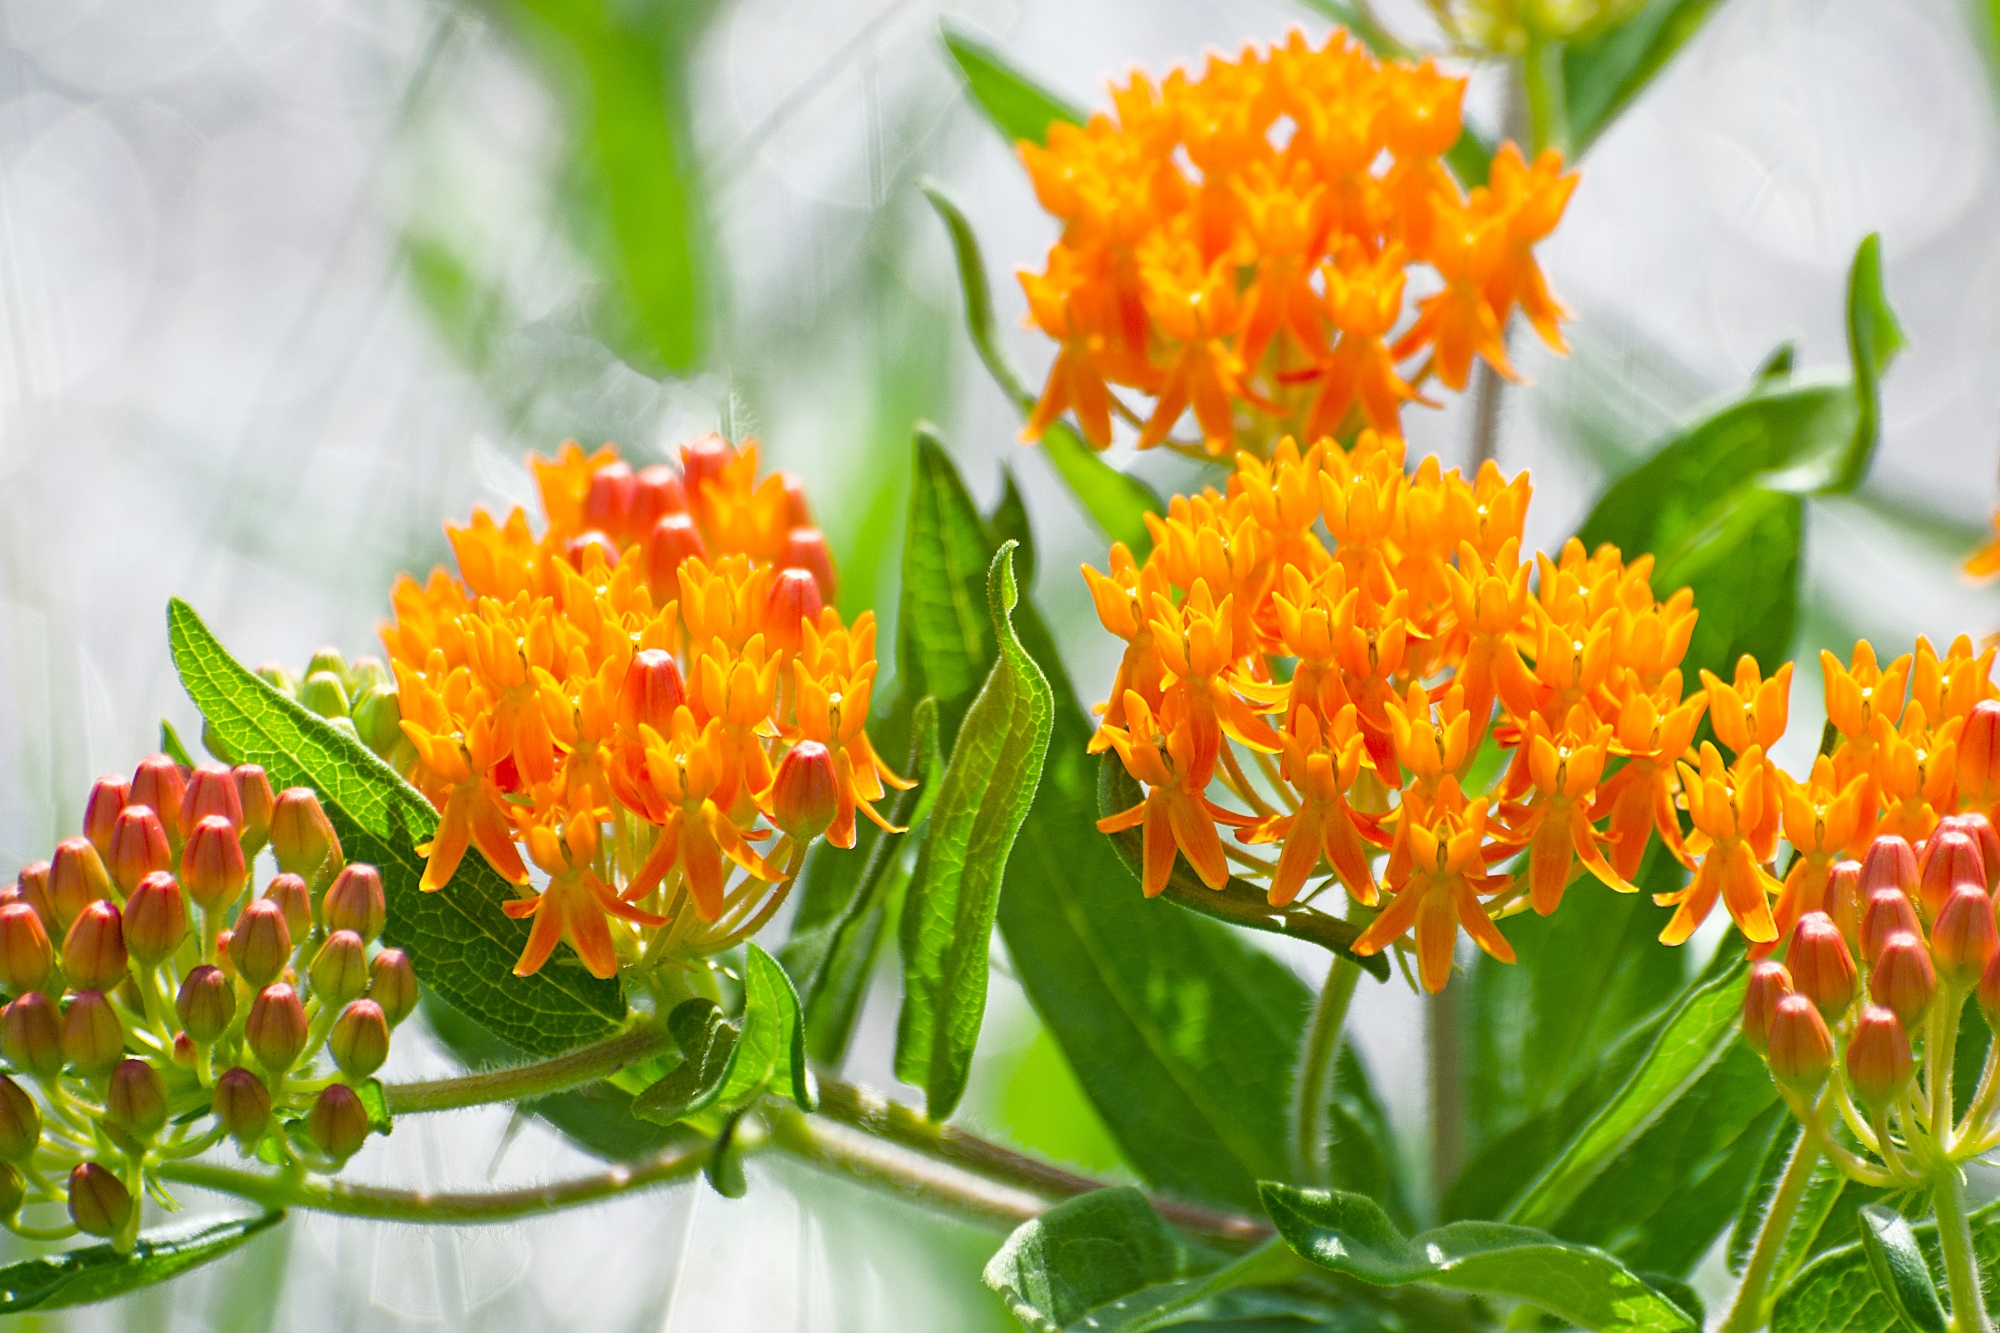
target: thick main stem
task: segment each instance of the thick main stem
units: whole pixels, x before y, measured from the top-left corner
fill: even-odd
[[[1463,1073],[1463,1028],[1459,997],[1464,987],[1449,987],[1426,997],[1425,1006],[1430,1094],[1432,1169],[1434,1196],[1441,1205],[1465,1158],[1465,1107]]]
[[[1817,1139],[1810,1131],[1802,1131],[1762,1218],[1755,1244],[1733,1304],[1718,1333],[1747,1333],[1764,1325],[1768,1290],[1787,1233],[1821,1154]]]
[[[1986,1309],[1964,1198],[1962,1178],[1955,1163],[1943,1163],[1934,1180],[1935,1209],[1951,1307],[1951,1333],[1993,1333],[1993,1325]]]
[[[1350,958],[1335,955],[1310,1019],[1294,1083],[1290,1122],[1294,1171],[1301,1183],[1319,1185],[1328,1184],[1330,1123],[1328,1113],[1333,1092],[1334,1075],[1346,1017],[1362,971]]]
[[[388,1085],[385,1090],[389,1112],[393,1115],[440,1111],[501,1102],[528,1100],[576,1088],[603,1079],[623,1067],[667,1048],[671,1039],[662,1028],[644,1024],[599,1043],[544,1061],[439,1080]]]

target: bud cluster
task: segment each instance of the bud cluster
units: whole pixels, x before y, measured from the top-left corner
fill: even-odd
[[[349,663],[337,648],[323,647],[312,656],[302,676],[294,674],[279,663],[265,663],[255,673],[280,692],[363,742],[368,748],[400,771],[408,772],[415,762],[416,753],[401,730],[401,715],[395,681],[387,666],[378,657],[362,656]]]
[[[136,1237],[141,1189],[160,1189],[148,1166],[234,1137],[243,1153],[331,1170],[359,1148],[372,1127],[361,1093],[388,1053],[391,1029],[416,1007],[417,979],[402,951],[378,945],[387,915],[382,881],[373,866],[346,863],[335,828],[310,788],[274,792],[263,769],[255,766],[185,768],[157,754],[143,761],[131,779],[100,778],[86,803],[82,834],[65,840],[0,891],[0,1059],[0,1221],[17,1228],[25,1205],[66,1203],[73,1228],[128,1247]],[[266,847],[277,867],[258,893],[254,872]]]
[[[1874,837],[1861,861],[1839,861],[1830,871],[1822,909],[1803,913],[1786,936],[1783,962],[1769,956],[1753,964],[1746,984],[1743,1036],[1765,1058],[1789,1105],[1843,1171],[1866,1184],[1909,1184],[2000,1145],[1999,1044],[1990,1044],[1978,1089],[1962,1111],[1953,1099],[1953,1067],[1964,1004],[1974,998],[1991,1029],[2000,1030],[2000,941],[1993,891],[2000,878],[2000,843],[1986,814],[1945,816],[1925,840],[1914,845],[1894,833]],[[1834,1136],[1834,1122],[1841,1121],[1864,1151],[1857,1155]]]

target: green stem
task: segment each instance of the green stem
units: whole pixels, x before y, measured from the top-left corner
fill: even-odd
[[[664,1029],[644,1024],[601,1042],[546,1061],[439,1080],[389,1085],[385,1090],[389,1112],[396,1115],[448,1110],[493,1103],[528,1100],[561,1092],[603,1079],[624,1066],[665,1049],[671,1041]]]
[[[1570,138],[1561,44],[1530,34],[1522,62],[1522,74],[1529,116],[1532,156],[1553,146],[1568,155]]]
[[[1460,1000],[1464,988],[1461,984],[1425,997],[1426,1034],[1430,1093],[1433,1197],[1440,1209],[1463,1161],[1466,1117],[1463,1080],[1463,1030]]]
[[[1816,1136],[1809,1131],[1802,1131],[1762,1218],[1756,1241],[1728,1316],[1719,1329],[1719,1333],[1749,1333],[1765,1324],[1767,1292],[1789,1228],[1821,1154]]]
[[[1956,1165],[1948,1162],[1941,1166],[1934,1181],[1934,1202],[1952,1312],[1951,1333],[1992,1333],[1993,1327],[1985,1305],[1963,1193],[1963,1180]]]
[[[1329,1183],[1329,1109],[1334,1090],[1334,1074],[1346,1017],[1362,971],[1358,965],[1345,957],[1334,957],[1310,1019],[1294,1083],[1291,1125],[1293,1168],[1299,1182],[1318,1186]]]

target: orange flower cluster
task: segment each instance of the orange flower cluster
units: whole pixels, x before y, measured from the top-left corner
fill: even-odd
[[[708,955],[749,936],[775,912],[812,839],[853,846],[857,811],[882,824],[872,805],[900,781],[877,759],[864,730],[876,668],[872,613],[846,627],[831,605],[834,570],[795,478],[759,475],[754,443],[737,449],[713,434],[681,447],[681,467],[630,468],[609,446],[588,456],[572,441],[554,462],[532,458],[548,526],[538,538],[518,508],[502,523],[480,510],[465,527],[447,526],[460,575],[437,569],[425,586],[405,577],[394,590],[395,621],[382,634],[398,684],[402,730],[414,748],[412,780],[443,811],[422,884],[427,891],[446,887],[469,845],[523,892],[508,914],[536,920],[516,973],[534,973],[566,939],[594,975],[610,977],[622,962]],[[530,861],[548,877],[539,894],[528,889]]]
[[[1247,50],[1235,61],[1212,57],[1198,79],[1176,69],[1157,87],[1142,73],[1112,92],[1116,116],[1096,115],[1085,126],[1053,125],[1046,148],[1024,141],[1018,146],[1042,205],[1064,223],[1042,273],[1021,272],[1033,323],[1061,346],[1024,436],[1034,440],[1068,410],[1097,449],[1110,443],[1112,412],[1126,410],[1112,389],[1124,385],[1155,400],[1138,439],[1141,448],[1159,445],[1191,406],[1210,454],[1245,446],[1263,454],[1280,434],[1351,439],[1362,425],[1400,436],[1400,408],[1431,378],[1462,391],[1476,356],[1511,378],[1502,332],[1518,307],[1549,345],[1561,351],[1563,309],[1550,293],[1533,249],[1558,223],[1577,180],[1551,150],[1530,165],[1511,143],[1498,150],[1487,184],[1464,193],[1440,159],[1459,140],[1464,82],[1424,65],[1380,61],[1337,29],[1317,51],[1295,30],[1282,46]],[[1427,291],[1406,319],[1406,286]]]

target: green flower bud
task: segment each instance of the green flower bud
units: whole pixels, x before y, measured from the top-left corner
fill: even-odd
[[[351,706],[346,687],[341,678],[331,672],[321,671],[309,674],[301,686],[299,703],[325,719],[349,718]]]
[[[344,687],[350,679],[350,667],[340,650],[332,646],[323,646],[312,655],[305,669],[305,675],[308,679],[315,674],[329,674],[341,681]]]
[[[419,997],[418,981],[406,955],[399,949],[390,948],[379,951],[371,965],[370,997],[379,1005],[392,1028],[397,1025],[416,1009]]]
[[[71,1216],[78,1228],[86,1233],[105,1238],[115,1237],[123,1228],[134,1205],[129,1192],[117,1175],[94,1162],[85,1162],[72,1169],[68,1184],[68,1203]]]
[[[352,718],[359,736],[375,754],[387,758],[403,739],[399,697],[393,686],[370,685],[358,696],[353,705]]]
[[[267,1086],[257,1075],[242,1067],[234,1067],[222,1074],[216,1081],[212,1109],[220,1124],[248,1151],[263,1137],[270,1121],[272,1102]]]
[[[292,987],[282,982],[265,987],[252,1002],[244,1030],[246,1042],[259,1063],[274,1075],[281,1075],[295,1064],[307,1041],[308,1026],[302,1005]]]
[[[259,898],[245,905],[231,929],[228,955],[238,974],[251,988],[260,989],[282,978],[292,952],[292,940],[282,907],[268,898]]]
[[[305,1126],[308,1137],[330,1157],[343,1161],[354,1154],[365,1142],[369,1129],[367,1113],[354,1089],[336,1082],[323,1090],[308,1113]]]
[[[330,931],[353,931],[366,942],[372,942],[379,936],[386,923],[386,900],[379,872],[373,866],[358,863],[349,865],[340,872],[326,893],[322,909],[324,922]]]
[[[41,1124],[39,1109],[32,1097],[12,1078],[0,1075],[0,1158],[10,1162],[26,1162],[32,1157],[39,1143]]]
[[[25,1200],[25,1181],[20,1171],[10,1163],[0,1163],[0,1218],[10,1221],[17,1216]]]
[[[364,1080],[376,1072],[386,1060],[390,1043],[390,1029],[383,1011],[377,1003],[368,999],[359,999],[349,1005],[336,1021],[329,1037],[329,1048],[339,1068],[352,1079]]]
[[[299,875],[311,883],[329,860],[341,856],[339,843],[331,824],[311,788],[295,787],[281,792],[274,803],[270,835],[272,847],[282,871]]]
[[[298,679],[283,664],[268,662],[257,667],[253,673],[278,692],[288,698],[296,700],[299,692]]]
[[[73,996],[63,1017],[61,1031],[61,1051],[68,1064],[87,1077],[108,1074],[123,1057],[125,1048],[123,1028],[115,1010],[105,995],[98,990],[85,990]]]
[[[314,995],[323,1005],[336,1008],[366,993],[370,982],[370,971],[364,943],[359,935],[349,930],[340,930],[329,937],[309,966],[309,973]]]
[[[146,1061],[128,1057],[119,1063],[110,1078],[106,1100],[106,1117],[109,1122],[137,1140],[149,1140],[165,1125],[167,1114],[167,1089],[160,1072]]]
[[[0,1011],[0,1052],[15,1067],[43,1079],[54,1078],[60,1071],[65,1060],[61,1034],[63,1019],[47,995],[38,991],[21,995]]]

